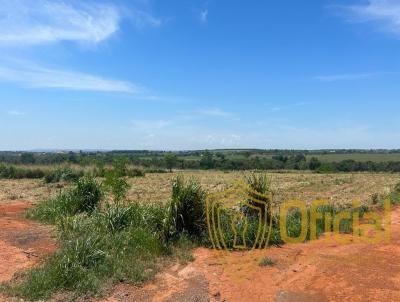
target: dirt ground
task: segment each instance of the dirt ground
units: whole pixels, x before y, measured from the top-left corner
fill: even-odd
[[[177,266],[159,274],[155,280],[141,288],[135,288],[125,285],[117,286],[110,298],[101,302],[152,301],[199,301],[252,302],[256,301],[287,302],[355,302],[400,301],[400,222],[400,207],[392,211],[391,240],[390,244],[372,244],[351,242],[345,245],[336,243],[334,239],[326,237],[316,241],[299,244],[287,244],[283,246],[247,252],[224,252],[201,248],[194,250],[195,261],[184,267]],[[259,263],[263,257],[270,257],[276,263],[272,266],[261,267]]]
[[[4,202],[0,204],[0,282],[8,281],[12,279],[15,273],[33,266],[56,249],[56,241],[52,238],[50,229],[28,220],[24,218],[24,213],[32,205],[27,201],[13,201],[11,202]],[[0,302],[11,300],[0,296]]]

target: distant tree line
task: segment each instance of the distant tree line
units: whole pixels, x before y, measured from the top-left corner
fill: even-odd
[[[311,153],[292,150],[267,150],[263,151],[257,150],[214,150],[212,151],[182,151],[178,152],[144,151],[78,152],[65,152],[61,153],[51,152],[0,152],[0,163],[15,165],[39,165],[72,164],[83,166],[98,166],[110,165],[119,160],[123,160],[128,164],[150,169],[201,169],[206,170],[210,169],[225,170],[310,170],[323,173],[334,172],[357,172],[361,171],[378,172],[400,172],[400,161],[381,161],[377,162],[369,161],[344,160],[336,162],[321,162],[317,157],[320,153],[316,152],[314,158]],[[387,150],[387,153],[394,153],[398,150]]]

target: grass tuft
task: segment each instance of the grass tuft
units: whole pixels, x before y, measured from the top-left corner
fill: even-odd
[[[275,265],[275,261],[272,259],[268,257],[266,257],[262,258],[259,262],[259,266],[264,267],[268,266],[272,266]]]

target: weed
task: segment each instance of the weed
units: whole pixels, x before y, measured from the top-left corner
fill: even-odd
[[[272,266],[275,265],[275,261],[272,259],[268,257],[266,257],[262,258],[259,262],[259,266],[264,267],[268,266]]]

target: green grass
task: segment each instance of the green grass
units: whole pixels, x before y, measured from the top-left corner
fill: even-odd
[[[400,203],[400,183],[398,183],[393,189],[389,195],[389,199],[391,203],[395,205]]]
[[[92,178],[82,178],[69,190],[40,204],[28,213],[28,217],[46,223],[55,224],[60,248],[42,264],[21,274],[13,283],[3,285],[3,291],[12,296],[16,296],[29,301],[46,300],[51,298],[54,294],[59,293],[73,300],[82,296],[93,296],[103,292],[109,286],[122,281],[135,284],[141,283],[152,278],[163,264],[164,259],[170,258],[177,259],[182,263],[194,260],[191,251],[194,246],[192,239],[194,234],[189,234],[186,228],[179,230],[170,225],[170,216],[169,205],[153,204],[126,203],[122,202],[114,203],[104,200],[103,187]],[[189,182],[187,187],[182,187],[186,193],[185,198],[189,198],[191,193],[196,193],[190,200],[198,207],[197,195],[201,193],[193,182]],[[174,238],[170,238],[168,232],[174,228]]]
[[[28,300],[38,300],[48,299],[56,292],[71,292],[78,296],[99,293],[105,285],[122,281],[140,283],[154,276],[157,271],[157,260],[163,254],[167,254],[167,250],[149,230],[138,227],[129,227],[117,233],[110,233],[99,225],[96,221],[92,222],[84,221],[88,218],[83,218],[74,228],[63,234],[59,251],[49,258],[44,264],[25,273],[23,281],[15,285],[10,289],[10,293]]]
[[[85,177],[78,180],[75,184],[74,188],[66,192],[61,192],[55,197],[43,202],[28,212],[27,217],[47,223],[54,223],[62,219],[63,217],[75,215],[79,213],[91,213],[97,208],[103,197],[103,193],[101,185],[94,179],[89,177]]]
[[[264,267],[271,266],[275,265],[275,261],[272,259],[268,257],[266,257],[262,258],[259,262],[259,266]]]
[[[172,196],[171,200],[168,204],[168,212],[169,224],[171,228],[169,231],[169,236],[173,237],[182,233],[186,234],[193,238],[199,238],[204,234],[206,229],[205,210],[205,205],[206,193],[202,188],[198,181],[192,179],[186,180],[182,177],[178,177],[173,181],[172,188]]]
[[[10,286],[9,293],[28,300],[38,300],[48,299],[57,292],[70,292],[78,297],[82,295],[94,295],[100,292],[107,285],[122,281],[138,284],[152,278],[159,268],[161,257],[168,257],[174,254],[173,246],[165,243],[164,237],[163,222],[166,216],[160,216],[161,212],[166,212],[158,205],[152,205],[142,206],[138,204],[131,205],[108,205],[103,209],[96,209],[91,213],[84,212],[69,216],[59,216],[56,224],[59,241],[59,250],[43,264],[23,274],[22,282]],[[188,249],[180,248],[179,258],[190,260],[190,255]],[[179,240],[178,245],[183,244]]]

